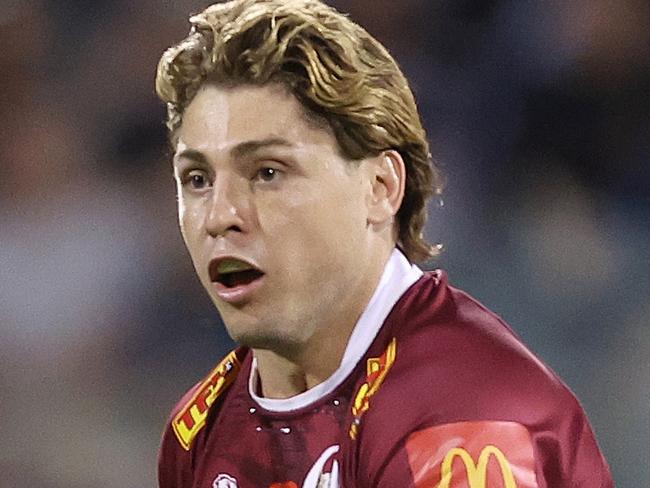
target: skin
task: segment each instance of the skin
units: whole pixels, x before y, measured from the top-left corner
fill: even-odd
[[[204,84],[186,110],[177,133],[174,170],[177,187],[181,231],[197,273],[235,342],[250,346],[257,359],[263,395],[270,398],[288,398],[324,381],[338,368],[351,332],[377,285],[395,243],[396,214],[404,194],[405,166],[398,152],[389,150],[360,161],[348,161],[341,155],[332,132],[309,121],[299,101],[280,85],[225,87]],[[265,273],[259,286],[243,300],[228,303],[218,296],[207,267],[213,258],[230,254],[253,264]]]

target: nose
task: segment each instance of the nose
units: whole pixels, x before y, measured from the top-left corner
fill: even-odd
[[[246,202],[245,190],[238,185],[236,178],[224,176],[217,179],[214,183],[209,204],[210,206],[206,215],[205,228],[208,234],[213,237],[224,236],[232,232],[239,233],[244,232],[246,224],[245,217],[248,205]]]

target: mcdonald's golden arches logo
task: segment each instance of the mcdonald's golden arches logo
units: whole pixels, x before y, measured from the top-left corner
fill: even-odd
[[[432,426],[413,433],[407,441],[406,448],[414,482],[415,488],[539,488],[536,480],[534,454],[531,436],[526,427],[515,422],[501,421],[470,421]]]
[[[451,488],[453,479],[453,464],[455,459],[459,458],[465,466],[466,478],[469,488],[491,488],[487,486],[487,474],[488,464],[490,457],[494,457],[500,466],[504,488],[517,488],[510,464],[502,451],[494,445],[488,445],[481,451],[476,464],[468,451],[462,448],[452,448],[446,455],[443,460],[441,467],[441,480],[437,488]]]

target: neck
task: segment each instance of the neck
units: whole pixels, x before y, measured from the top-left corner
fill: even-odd
[[[261,396],[272,399],[286,399],[301,393],[321,383],[331,376],[339,367],[354,327],[367,306],[379,282],[390,253],[381,259],[381,265],[364,276],[365,280],[358,287],[350,290],[349,299],[340,305],[336,319],[319,325],[315,334],[305,343],[288,351],[284,350],[254,349],[261,386]]]

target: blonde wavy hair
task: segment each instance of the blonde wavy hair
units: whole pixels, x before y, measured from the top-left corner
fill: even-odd
[[[335,136],[342,154],[350,160],[358,160],[392,149],[399,151],[406,165],[406,186],[404,199],[398,213],[398,244],[411,261],[423,261],[437,254],[439,248],[424,241],[423,231],[427,216],[426,202],[432,195],[442,193],[442,179],[439,170],[433,165],[426,136],[409,84],[395,61],[384,47],[361,27],[339,12],[317,0],[235,0],[212,5],[190,19],[191,27],[189,35],[164,53],[157,67],[156,91],[169,110],[167,122],[171,146],[175,147],[175,134],[182,122],[183,113],[203,83],[213,83],[224,86],[282,84],[301,102],[307,114],[328,124]]]

